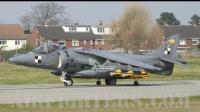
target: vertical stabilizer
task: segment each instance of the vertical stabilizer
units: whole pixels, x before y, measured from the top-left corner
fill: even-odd
[[[165,57],[170,58],[174,58],[176,57],[176,53],[179,41],[180,34],[175,34],[171,36],[167,39],[166,40],[165,42],[154,51],[150,53],[145,53],[144,55],[150,56]]]

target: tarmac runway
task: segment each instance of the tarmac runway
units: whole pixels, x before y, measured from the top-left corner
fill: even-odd
[[[46,102],[64,101],[85,100],[103,100],[124,99],[128,99],[151,98],[157,98],[186,97],[196,95],[200,95],[200,80],[191,80],[183,81],[185,80],[177,81],[145,81],[139,82],[140,84],[139,86],[135,86],[134,87],[133,82],[119,82],[115,85],[110,86],[106,85],[105,84],[102,79],[102,84],[98,87],[95,82],[93,83],[76,83],[72,86],[65,87],[62,83],[60,84],[48,84],[26,85],[18,85],[0,86],[0,104],[12,104],[23,103]]]

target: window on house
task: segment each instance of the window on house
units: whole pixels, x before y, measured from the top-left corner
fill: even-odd
[[[59,40],[58,44],[64,46],[66,45],[66,41],[64,40]]]
[[[192,45],[197,45],[199,43],[198,40],[199,39],[192,39]]]
[[[72,42],[72,46],[79,46],[79,40],[74,40],[73,38]]]
[[[100,33],[104,32],[104,28],[97,28],[97,32],[101,32]]]
[[[86,45],[86,40],[84,40],[84,45]]]
[[[36,45],[38,45],[38,38],[36,38]]]
[[[90,40],[90,45],[93,45],[93,40]]]
[[[102,32],[102,28],[99,28],[99,32]]]
[[[186,40],[184,39],[180,39],[179,41],[179,45],[186,45]]]
[[[119,41],[115,40],[112,42],[112,46],[116,46],[119,45]]]
[[[73,27],[73,31],[76,31],[76,27]]]
[[[101,45],[104,45],[104,40],[101,40]]]
[[[76,31],[76,27],[69,27],[69,31]]]
[[[0,40],[0,45],[7,45],[7,41],[5,40]]]
[[[20,40],[15,40],[15,45],[20,45]]]
[[[46,43],[52,43],[52,41],[50,40],[46,40]]]
[[[98,40],[95,40],[95,45],[98,45]]]

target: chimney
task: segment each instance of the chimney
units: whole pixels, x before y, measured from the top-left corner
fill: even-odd
[[[101,19],[99,25],[103,25],[102,21]]]
[[[47,26],[47,22],[48,21],[44,20],[44,25]]]
[[[167,26],[168,26],[167,22],[164,22],[164,25]]]
[[[78,26],[78,22],[73,25]]]
[[[197,21],[193,20],[192,25],[196,26],[196,22]]]

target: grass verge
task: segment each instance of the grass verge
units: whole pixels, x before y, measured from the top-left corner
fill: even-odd
[[[100,100],[74,101],[70,101],[50,102],[33,103],[5,104],[0,104],[0,108],[1,112],[36,112],[34,111],[41,112],[55,112],[68,111],[73,112],[71,111],[78,112],[108,112],[112,111],[119,112],[127,112],[138,111],[147,112],[145,111],[152,112],[158,111],[161,112],[161,111],[168,112],[188,112],[190,111],[195,112],[199,112],[200,110],[199,106],[200,104],[200,96],[191,96],[189,97],[181,97],[169,98],[171,97],[166,98],[146,99],[137,99],[117,100]]]

